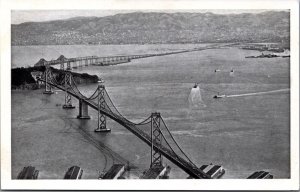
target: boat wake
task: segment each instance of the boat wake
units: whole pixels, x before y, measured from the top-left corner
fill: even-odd
[[[249,96],[260,95],[273,93],[284,92],[288,92],[291,90],[288,88],[284,89],[283,89],[268,91],[262,92],[248,93],[244,94],[228,95],[224,96],[228,98],[234,97],[238,97]]]

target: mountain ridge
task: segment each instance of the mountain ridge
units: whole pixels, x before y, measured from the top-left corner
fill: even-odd
[[[57,45],[80,44],[148,44],[171,43],[201,43],[234,42],[288,42],[290,37],[289,30],[290,21],[289,20],[289,12],[281,11],[267,11],[269,12],[256,13],[228,14],[200,13],[178,12],[174,13],[154,12],[141,12],[123,13],[102,17],[75,17],[67,19],[41,22],[29,22],[18,24],[12,24],[12,45]]]

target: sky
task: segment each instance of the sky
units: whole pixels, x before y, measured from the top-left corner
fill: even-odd
[[[42,10],[44,11],[36,10],[29,10],[31,11],[22,10],[12,11],[11,16],[11,24],[18,24],[26,22],[35,22],[55,20],[68,19],[68,18],[85,16],[86,17],[94,16],[99,17],[114,15],[120,13],[127,13],[139,11],[146,12],[166,12],[170,13],[175,12],[196,12],[201,13],[210,12],[218,14],[227,14],[250,13],[258,13],[267,11],[271,10],[261,9],[252,9],[228,10],[230,9],[224,10],[221,9],[215,10],[200,9],[202,10]],[[275,10],[278,11],[283,11],[281,10]]]

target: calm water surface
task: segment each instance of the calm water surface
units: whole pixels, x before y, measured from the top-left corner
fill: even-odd
[[[138,122],[156,111],[160,112],[175,138],[184,150],[197,165],[212,163],[223,165],[226,170],[225,178],[245,178],[255,171],[260,170],[270,171],[277,178],[288,178],[290,170],[289,119],[289,92],[253,96],[221,99],[217,100],[212,98],[217,92],[230,95],[289,88],[289,58],[253,59],[245,59],[245,56],[261,54],[258,52],[233,48],[209,50],[157,57],[153,57],[135,60],[126,64],[102,67],[91,66],[74,70],[78,72],[95,74],[104,79],[106,88],[116,106],[123,115],[134,122]],[[48,96],[41,94],[42,90],[34,91],[12,91],[12,174],[14,179],[23,166],[34,165],[40,172],[39,178],[61,179],[69,166],[80,165],[84,170],[83,178],[92,179],[97,177],[97,171],[107,170],[115,162],[119,162],[109,152],[97,149],[89,140],[90,137],[103,143],[114,152],[136,165],[137,169],[131,171],[130,178],[137,178],[150,164],[150,148],[127,130],[110,120],[107,125],[113,130],[107,135],[96,134],[92,131],[97,126],[96,111],[90,110],[91,120],[81,121],[75,118],[79,109],[69,110],[64,110],[60,107],[63,102],[64,94],[58,90],[55,95]],[[95,55],[99,56],[112,55],[148,53],[197,47],[205,45],[126,45],[114,46],[46,46],[12,47],[12,66],[25,66],[34,64],[42,57],[48,60],[56,58],[62,54],[68,57]],[[205,107],[194,109],[189,108],[188,99],[191,88],[195,82],[199,83],[203,100]],[[188,175],[165,159],[165,163],[171,165],[171,178],[184,178]],[[96,84],[80,85],[80,90],[87,95],[92,94],[96,88]],[[229,75],[231,68],[235,71],[234,76]],[[217,74],[214,69],[221,69]],[[76,107],[78,102],[74,100]]]

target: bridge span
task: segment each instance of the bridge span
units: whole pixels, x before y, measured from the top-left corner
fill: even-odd
[[[103,66],[108,65],[112,65],[129,62],[134,59],[138,59],[150,57],[160,56],[164,56],[174,54],[184,53],[189,52],[200,51],[208,49],[215,49],[228,46],[230,45],[220,45],[216,44],[218,45],[213,45],[202,47],[195,48],[191,49],[187,49],[175,51],[160,53],[145,54],[127,55],[104,56],[101,57],[97,56],[87,56],[83,57],[67,58],[63,55],[59,56],[57,59],[48,61],[43,58],[42,58],[33,66],[44,66],[48,65],[51,66],[60,65],[60,69],[65,69],[69,70],[73,68],[83,67],[85,66],[94,65]],[[67,65],[66,67],[64,66]]]
[[[143,121],[139,123],[132,122],[126,118],[117,110],[105,89],[105,85],[100,84],[93,94],[89,97],[85,96],[79,91],[70,71],[65,71],[64,79],[59,79],[54,75],[52,74],[50,65],[46,65],[46,69],[42,77],[37,80],[41,81],[45,83],[45,93],[49,94],[53,93],[52,87],[54,87],[65,92],[65,103],[64,108],[75,108],[72,104],[72,97],[79,100],[79,113],[78,118],[81,119],[89,118],[88,113],[88,107],[89,107],[98,111],[98,127],[94,130],[97,132],[103,132],[110,131],[106,126],[106,117],[110,118],[131,132],[145,143],[151,147],[151,163],[150,167],[158,166],[162,166],[162,156],[163,156],[176,165],[192,177],[195,178],[211,179],[211,176],[206,173],[192,162],[180,147],[173,137],[160,114],[161,113],[153,113]]]

